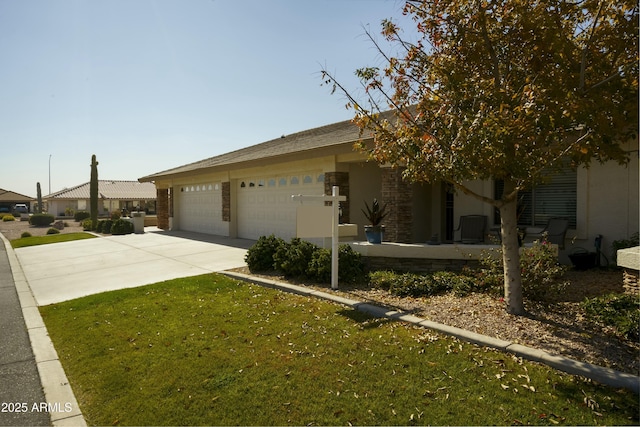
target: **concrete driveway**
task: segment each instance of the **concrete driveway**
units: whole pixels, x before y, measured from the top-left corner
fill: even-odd
[[[22,248],[16,249],[15,252],[38,305],[47,305],[107,291],[140,286],[176,278],[192,276],[225,270],[246,265],[244,259],[247,250],[254,242],[250,240],[234,239],[184,232],[153,231],[142,234],[133,234],[121,236],[108,236],[91,239]]]

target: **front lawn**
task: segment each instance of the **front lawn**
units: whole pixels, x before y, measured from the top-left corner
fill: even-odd
[[[451,424],[457,425],[556,424],[638,424],[638,397],[630,392],[611,389],[509,355],[468,344],[421,329],[384,319],[376,319],[333,303],[285,293],[211,274],[85,297],[77,300],[39,308],[88,424],[105,425],[327,425],[366,424],[370,425]]]
[[[87,239],[96,237],[94,234],[80,232],[78,233],[54,234],[42,236],[36,236],[24,237],[17,239],[11,240],[11,244],[14,249],[31,246],[70,241]]]

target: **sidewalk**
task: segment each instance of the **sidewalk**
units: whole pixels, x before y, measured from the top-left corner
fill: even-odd
[[[31,292],[8,240],[0,233],[0,344],[0,405],[0,426],[63,426],[68,425],[81,426],[86,424],[44,325]]]

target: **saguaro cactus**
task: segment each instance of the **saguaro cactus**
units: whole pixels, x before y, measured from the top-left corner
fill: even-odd
[[[98,164],[95,154],[92,155],[91,166],[90,193],[90,218],[92,222],[92,227],[94,230],[97,225],[98,219],[98,172],[97,168]]]
[[[37,182],[37,206],[36,213],[42,213],[42,198],[41,187],[40,182]]]

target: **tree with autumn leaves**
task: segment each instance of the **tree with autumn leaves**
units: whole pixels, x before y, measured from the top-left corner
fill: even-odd
[[[638,3],[634,0],[605,1],[601,0],[426,0],[406,2],[403,13],[412,17],[417,36],[412,40],[391,20],[382,21],[381,42],[371,32],[366,33],[382,59],[383,67],[364,67],[355,72],[363,86],[362,95],[355,95],[326,70],[322,70],[323,82],[344,94],[355,113],[354,122],[363,130],[374,134],[374,148],[359,146],[379,162],[402,167],[405,179],[415,182],[444,181],[459,191],[492,205],[500,211],[506,309],[513,314],[524,314],[517,234],[517,193],[545,182],[549,175],[570,163],[572,167],[588,166],[593,162],[615,161],[625,165],[629,158],[621,145],[638,136]],[[467,184],[474,180],[500,180],[505,183],[502,197],[497,200],[475,192]],[[396,55],[387,54],[388,49],[395,49]]]

